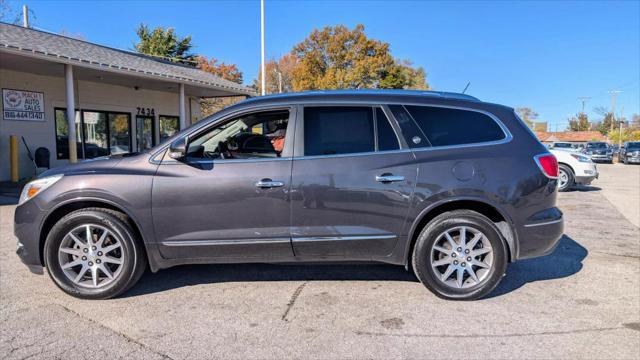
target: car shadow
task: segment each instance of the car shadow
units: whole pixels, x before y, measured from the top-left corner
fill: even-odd
[[[588,250],[571,238],[565,234],[561,239],[557,247],[553,253],[543,257],[522,260],[509,264],[505,276],[497,287],[487,298],[500,296],[511,292],[519,288],[528,283],[539,281],[557,279],[568,277],[578,273],[583,267],[582,261],[588,256]]]
[[[402,266],[380,264],[354,265],[320,265],[316,264],[298,265],[252,264],[217,264],[215,265],[184,265],[163,270],[155,274],[147,271],[134,287],[120,297],[126,298],[166,291],[182,287],[215,283],[232,282],[280,281],[395,281],[414,282],[418,281],[413,273],[405,270]],[[587,256],[587,250],[565,234],[554,252],[544,257],[520,261],[509,265],[505,276],[499,285],[488,297],[494,297],[503,295],[513,291],[530,282],[568,277],[580,271],[583,259]]]
[[[588,185],[579,185],[574,187],[569,191],[574,192],[585,192],[598,191],[602,190],[600,187]]]

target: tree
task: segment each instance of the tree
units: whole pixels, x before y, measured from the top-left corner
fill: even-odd
[[[281,87],[283,93],[289,92],[293,91],[293,72],[296,65],[296,58],[291,54],[286,54],[276,61],[273,59],[265,63],[265,75],[266,93],[279,93]],[[252,86],[260,93],[261,91],[261,69],[259,69],[258,77],[254,81]]]
[[[613,118],[613,114],[605,107],[594,107],[594,112],[603,117],[598,123],[597,130],[603,134],[603,135],[607,135],[610,131],[612,127]]]
[[[223,62],[219,63],[216,58],[212,58],[208,61],[206,56],[196,56],[197,68],[215,75],[221,78],[240,84],[242,84],[243,80],[243,73],[239,70],[235,64],[227,64]]]
[[[186,36],[180,39],[173,28],[169,28],[157,27],[151,31],[145,24],[141,24],[136,31],[139,38],[139,42],[135,44],[135,48],[138,52],[154,56],[161,57],[169,61],[194,65],[194,55],[189,52],[192,46],[191,41],[191,36]]]
[[[11,5],[8,0],[0,0],[0,21],[17,25],[22,25],[22,11],[14,9]],[[37,18],[34,11],[30,8],[28,9],[29,21],[29,27],[32,27],[35,22]]]
[[[577,114],[569,119],[569,125],[568,130],[571,131],[588,131],[590,127],[590,123],[589,123],[587,114],[582,112],[581,112]]]
[[[630,121],[629,126],[631,129],[640,130],[640,115],[638,114],[633,114]]]
[[[315,30],[304,40],[293,48],[292,53],[296,60],[296,64],[293,70],[291,83],[294,91],[321,89],[400,88],[417,88],[428,89],[424,69],[413,69],[408,61],[400,62],[394,59],[390,53],[389,44],[381,41],[369,38],[364,34],[364,26],[360,24],[351,30],[341,24],[334,27],[326,27],[321,31]]]
[[[538,117],[540,115],[529,107],[519,107],[515,110],[517,114],[525,123],[526,123],[529,128],[533,128],[534,122]]]
[[[616,129],[610,133],[608,137],[611,142],[615,144],[619,143],[623,143],[627,141],[640,141],[640,130],[636,130],[627,128],[623,128],[622,131]]]

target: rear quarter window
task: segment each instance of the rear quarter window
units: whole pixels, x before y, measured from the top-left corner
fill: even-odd
[[[506,135],[502,129],[492,118],[485,114],[479,112],[468,110],[429,106],[405,106],[406,109],[420,128],[432,146],[445,146],[462,145],[497,141],[505,139]]]

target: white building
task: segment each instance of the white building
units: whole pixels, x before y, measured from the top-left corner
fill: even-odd
[[[0,181],[10,180],[9,136],[24,137],[32,152],[41,147],[49,149],[52,168],[69,162],[69,128],[66,115],[68,104],[75,108],[75,120],[78,159],[86,159],[105,155],[139,151],[153,146],[182,128],[201,119],[199,100],[206,97],[252,96],[256,93],[251,89],[188,66],[181,65],[132,52],[120,50],[37,30],[0,23],[0,87],[2,91],[2,115],[0,121]],[[27,155],[27,151],[20,139],[19,148],[19,177],[24,178],[33,176],[33,165]]]

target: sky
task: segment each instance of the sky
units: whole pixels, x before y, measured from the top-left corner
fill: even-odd
[[[340,24],[350,27],[363,23],[367,35],[390,44],[392,55],[397,58],[409,59],[426,70],[428,83],[435,90],[461,92],[469,81],[468,93],[482,100],[514,107],[528,106],[540,114],[540,121],[549,121],[549,131],[565,130],[568,117],[580,111],[582,104],[578,97],[587,97],[585,111],[593,121],[600,117],[593,110],[597,107],[612,108],[611,90],[623,91],[615,97],[616,116],[640,113],[640,1],[519,1],[515,2],[499,1],[287,1],[265,0],[265,27],[266,59],[277,58],[287,53],[314,29]],[[24,2],[34,13],[33,26],[43,30],[80,36],[89,41],[121,49],[132,49],[137,39],[135,30],[140,23],[175,28],[179,36],[191,35],[194,52],[237,65],[244,74],[245,83],[250,84],[257,75],[260,63],[260,1],[56,1],[10,0],[9,5],[18,10]]]

